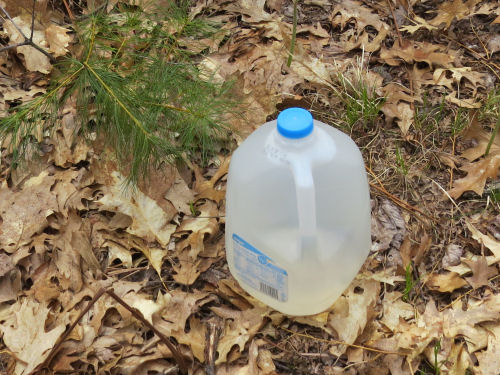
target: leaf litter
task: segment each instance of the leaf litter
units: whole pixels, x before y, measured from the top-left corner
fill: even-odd
[[[490,41],[487,53],[479,48],[470,57],[460,44],[445,42],[437,33],[463,30],[465,23],[481,14],[489,21],[478,26],[481,38],[491,41],[489,27],[496,27],[500,6],[475,0],[441,2],[432,12],[418,0],[401,5],[352,1],[332,4],[313,1],[299,3],[299,12],[322,15],[317,19],[299,18],[296,52],[289,69],[286,65],[291,34],[291,19],[283,14],[289,2],[236,0],[227,2],[199,1],[192,7],[193,14],[217,14],[217,21],[225,23],[222,38],[208,43],[209,53],[199,65],[221,80],[235,79],[248,106],[248,121],[234,118],[235,144],[275,113],[277,104],[291,99],[310,104],[319,116],[329,122],[328,110],[337,113],[338,95],[339,79],[360,61],[352,56],[363,51],[376,91],[386,98],[381,110],[385,117],[376,125],[385,129],[375,134],[370,128],[348,130],[362,145],[376,185],[381,180],[392,189],[387,194],[373,188],[372,226],[373,248],[363,268],[344,294],[324,313],[306,317],[291,317],[277,313],[245,293],[231,277],[226,265],[223,239],[225,177],[230,158],[222,157],[203,169],[193,162],[183,169],[167,165],[134,190],[123,189],[124,175],[101,148],[78,141],[73,108],[64,109],[59,128],[45,140],[49,146],[37,164],[16,177],[7,178],[8,147],[0,144],[0,323],[5,367],[11,374],[29,374],[45,363],[55,373],[112,373],[129,374],[178,372],[174,353],[147,326],[107,294],[103,294],[78,321],[82,311],[101,288],[110,289],[164,335],[173,338],[190,365],[190,373],[247,374],[309,373],[326,374],[405,374],[426,373],[459,374],[497,374],[500,367],[498,339],[500,315],[498,285],[500,242],[486,232],[491,215],[488,207],[461,224],[449,211],[451,206],[426,180],[424,169],[446,187],[450,169],[463,174],[450,180],[449,195],[456,200],[473,192],[482,198],[498,175],[498,135],[488,155],[484,155],[491,131],[474,120],[452,145],[434,132],[422,137],[421,117],[437,118],[436,106],[443,102],[466,109],[479,107],[494,78],[486,65],[498,64],[499,52]],[[395,177],[398,169],[388,137],[402,137],[399,164],[406,157],[417,166],[421,159],[410,159],[408,150],[431,138],[440,143],[436,160],[447,154],[455,162],[445,166],[431,162],[414,176]],[[71,52],[70,28],[41,20],[35,26],[36,41],[56,57]],[[16,49],[17,65],[8,58],[2,68],[3,75],[24,69],[48,74],[53,68],[47,58],[25,45]],[[3,111],[16,101],[24,101],[44,91],[43,83],[22,89],[16,80],[5,75],[1,84]],[[442,222],[430,223],[404,205],[405,199]],[[444,133],[452,128],[453,116],[446,114],[434,124]],[[2,27],[12,43],[19,39],[9,20]],[[21,15],[13,21],[29,34],[29,23]],[[431,97],[433,108],[425,108],[427,97]],[[362,143],[367,137],[379,143]],[[395,7],[396,21],[389,7]],[[65,332],[70,336],[58,343]]]

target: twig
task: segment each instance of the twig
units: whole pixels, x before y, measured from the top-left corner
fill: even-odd
[[[292,36],[289,54],[287,65],[290,68],[291,64],[295,47],[296,39],[297,18],[297,6],[298,0],[293,0],[293,21]]]
[[[403,48],[403,39],[400,32],[398,24],[396,18],[393,8],[392,3],[391,5],[391,0],[387,0],[393,19],[394,24],[400,45],[400,48]]]
[[[172,353],[173,356],[179,367],[181,374],[187,374],[188,370],[185,362],[183,357],[178,349],[172,343],[168,337],[167,337],[153,326],[150,322],[146,320],[140,311],[134,308],[129,305],[118,296],[111,290],[107,290],[106,293],[113,298],[120,304],[130,312],[135,318],[139,320],[157,335],[166,345]]]
[[[70,18],[72,22],[73,20],[74,22],[75,18],[67,2],[67,0],[63,0],[64,5],[68,13],[69,18]]]
[[[452,38],[441,32],[440,35],[441,35],[450,41],[451,41],[457,44],[471,53],[477,56],[478,60],[489,69],[491,70],[496,77],[500,80],[500,74],[497,72],[500,71],[500,66],[495,63],[490,61],[479,54],[479,53],[468,47],[462,43]]]
[[[42,370],[46,368],[53,358],[62,344],[67,338],[73,330],[83,317],[97,301],[106,291],[105,289],[100,289],[88,304],[81,312],[77,318],[66,331],[57,341],[51,350],[49,354],[42,363],[37,366],[31,374],[35,374]]]
[[[279,327],[283,330],[293,334],[299,336],[319,341],[339,345],[343,345],[356,348],[365,350],[378,353],[387,354],[392,354],[401,356],[405,356],[408,354],[398,352],[381,350],[379,349],[348,343],[343,341],[331,339],[326,339],[318,338],[313,336],[292,331],[283,327]]]
[[[35,10],[36,0],[33,0],[32,12],[32,16],[31,29],[30,36],[29,40],[32,41],[33,39],[34,32],[35,14]]]
[[[452,306],[456,303],[458,302],[464,297],[468,295],[474,291],[478,289],[479,288],[473,288],[464,293],[459,296],[450,303],[447,305],[439,309],[439,312],[441,312]],[[488,282],[490,282],[499,278],[500,278],[500,274],[498,275],[497,275],[488,279]]]
[[[46,368],[57,352],[60,347],[83,317],[99,299],[103,294],[107,294],[115,300],[132,314],[137,319],[140,321],[156,334],[160,339],[168,347],[179,367],[180,374],[187,374],[187,366],[181,353],[167,337],[159,331],[148,321],[144,317],[140,311],[130,306],[112,290],[108,290],[101,288],[88,304],[81,312],[77,318],[66,331],[58,340],[44,361],[33,370],[30,374],[35,374]]]
[[[217,348],[218,343],[222,330],[220,326],[217,321],[211,321],[208,325],[209,327],[206,338],[207,343],[206,347],[205,360],[206,363],[205,368],[206,375],[216,375],[215,368],[215,364]]]
[[[403,200],[395,196],[388,191],[379,179],[371,169],[370,167],[366,166],[366,168],[368,171],[374,178],[380,186],[370,182],[369,185],[374,188],[387,195],[389,199],[390,199],[399,206],[404,209],[408,211],[415,211],[436,223],[437,219],[425,213],[416,207],[411,205]]]
[[[55,63],[55,58],[48,52],[33,42],[34,27],[35,15],[35,6],[36,0],[33,0],[33,9],[31,27],[31,33],[29,39],[12,19],[10,15],[3,6],[0,5],[0,9],[11,22],[12,24],[24,39],[23,42],[12,45],[7,46],[0,49],[0,52],[21,46],[28,45],[34,48],[43,54],[49,59],[51,63]]]

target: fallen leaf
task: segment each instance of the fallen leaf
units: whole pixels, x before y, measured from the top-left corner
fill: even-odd
[[[187,215],[192,215],[189,203],[194,201],[194,194],[189,188],[184,180],[180,175],[177,169],[175,169],[175,180],[166,193],[165,198],[171,202],[174,206],[178,212],[181,212]]]
[[[197,279],[201,272],[205,271],[216,258],[203,258],[199,255],[205,250],[205,242],[207,235],[212,236],[218,231],[219,226],[216,218],[218,215],[217,203],[206,199],[202,206],[198,206],[197,209],[201,214],[197,217],[192,217],[185,219],[177,229],[176,234],[183,233],[189,233],[188,237],[176,244],[176,250],[178,262],[173,262],[172,266],[175,272],[173,276],[177,282],[187,285],[191,285]]]
[[[16,48],[17,53],[23,55],[26,68],[30,71],[38,71],[44,74],[49,74],[52,68],[49,58],[42,53],[31,46],[20,46]],[[12,19],[12,21],[8,20],[3,24],[4,29],[9,37],[10,44],[14,44],[24,42],[24,38],[14,25],[14,22],[20,30],[28,37],[31,33],[31,22],[19,16]],[[42,31],[35,29],[33,33],[33,42],[41,48],[46,48],[47,44],[44,33]]]
[[[383,311],[383,316],[381,322],[386,326],[393,332],[397,330],[400,324],[400,319],[408,320],[412,319],[415,315],[415,309],[411,304],[407,303],[402,300],[402,293],[396,291],[394,292],[386,292],[384,296]]]
[[[197,312],[200,307],[207,303],[211,302],[214,298],[214,296],[207,293],[197,291],[189,292],[184,292],[180,290],[173,290],[164,297],[166,300],[161,309],[153,315],[152,319],[155,326],[168,336],[177,334],[175,332],[184,332],[188,319],[193,313]]]
[[[480,0],[469,0],[464,3],[462,0],[455,0],[451,1],[446,1],[440,4],[437,10],[437,16],[429,21],[430,25],[439,26],[444,23],[445,25],[444,29],[448,29],[455,17],[459,20],[463,18],[467,14],[471,13],[474,7]]]
[[[449,67],[454,59],[455,53],[446,53],[442,52],[442,46],[440,45],[424,42],[408,41],[407,39],[401,47],[397,39],[392,48],[388,49],[384,47],[381,48],[380,56],[388,65],[399,66],[403,61],[408,63],[419,62],[425,62],[432,66],[438,66]]]
[[[474,276],[465,278],[470,285],[475,289],[488,284],[488,279],[493,276],[495,276],[498,272],[496,268],[488,265],[484,257],[481,257],[475,261],[466,259],[462,261],[469,266]]]
[[[446,272],[448,273],[438,274],[434,273],[427,279],[426,286],[433,290],[437,290],[441,292],[451,292],[459,288],[463,287],[467,285],[466,281],[460,277],[460,275],[454,272]]]
[[[391,201],[387,199],[381,199],[380,201],[375,200],[375,207],[372,207],[372,219],[371,223],[372,241],[372,251],[377,251],[386,250],[392,247],[398,249],[401,245],[406,231],[405,229],[406,225],[399,208]]]
[[[353,344],[365,327],[370,318],[374,312],[373,309],[376,303],[380,289],[380,283],[369,280],[354,280],[351,284],[346,292],[335,302],[330,311],[328,326],[334,329],[339,339],[348,344]],[[340,345],[331,349],[332,353],[339,356],[343,354],[347,349],[347,345]]]
[[[446,268],[451,266],[455,266],[459,264],[460,264],[460,259],[463,253],[463,247],[459,245],[454,243],[451,243],[447,245],[446,249],[445,254],[442,260],[442,264],[443,268]]]
[[[15,192],[9,189],[5,180],[0,186],[0,215],[2,226],[0,233],[0,248],[9,253],[11,253],[30,242],[33,235],[42,231],[48,226],[47,217],[53,213],[58,211],[58,204],[55,195],[50,191],[55,182],[55,178],[44,171],[37,176],[33,177],[26,181],[22,190]]]
[[[54,345],[59,337],[66,329],[67,320],[60,316],[56,323],[50,329],[46,330],[46,323],[51,312],[45,305],[39,304],[28,298],[25,298],[10,306],[11,316],[0,326],[0,330],[3,334],[3,340],[7,348],[19,359],[16,363],[14,374],[19,375],[31,373],[48,355],[50,350]]]
[[[125,179],[118,171],[111,171],[110,176],[112,183],[103,187],[103,195],[97,202],[100,210],[107,210],[113,212],[118,212],[132,217],[132,224],[125,230],[129,233],[145,239],[149,241],[158,241],[161,245],[166,247],[170,240],[171,235],[175,232],[176,226],[169,223],[172,219],[172,212],[165,212],[156,201],[145,195],[142,191],[138,190],[133,192],[124,190]]]
[[[430,31],[437,29],[437,27],[430,24],[424,19],[418,16],[414,16],[414,18],[410,21],[414,23],[414,25],[408,25],[400,27],[400,31],[405,31],[411,34],[415,33],[417,31],[421,28],[424,28]]]
[[[237,345],[239,353],[243,352],[246,343],[254,337],[256,333],[260,330],[265,322],[265,319],[271,311],[268,307],[256,307],[242,311],[233,310],[225,307],[219,307],[215,306],[210,308],[216,314],[225,319],[225,326],[217,347],[217,351],[219,354],[216,364],[227,362],[227,356],[233,347]]]
[[[420,240],[420,244],[412,245],[409,238],[405,238],[402,245],[400,249],[401,255],[403,262],[403,266],[405,269],[412,260],[415,265],[417,265],[420,263],[424,255],[429,249],[432,243],[432,239],[424,232]]]
[[[381,44],[387,35],[390,28],[386,23],[382,22],[378,14],[373,13],[371,9],[365,6],[360,2],[353,0],[347,0],[336,5],[331,14],[330,19],[333,27],[339,27],[341,31],[340,40],[345,51],[350,51],[357,48],[362,49],[367,52],[374,52],[380,49]],[[351,28],[353,23],[355,28]]]
[[[487,348],[480,352],[474,353],[480,365],[474,368],[475,372],[480,375],[497,375],[500,368],[500,325],[497,324],[489,330],[488,335],[488,341]]]
[[[55,57],[64,56],[68,51],[67,47],[72,38],[67,34],[71,31],[66,28],[53,24],[52,24],[45,29],[45,37],[49,45],[49,50],[53,55]]]
[[[473,163],[469,163],[459,168],[467,173],[467,176],[460,179],[455,180],[453,184],[453,188],[448,192],[452,198],[456,199],[462,195],[465,191],[473,191],[481,197],[483,194],[485,185],[488,178],[496,179],[498,175],[500,166],[500,154],[491,154],[483,159]]]

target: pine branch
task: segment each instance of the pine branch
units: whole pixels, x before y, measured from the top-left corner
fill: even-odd
[[[141,177],[145,177],[150,167],[157,167],[166,162],[172,162],[186,154],[208,160],[218,145],[226,139],[230,129],[226,122],[238,109],[237,103],[230,94],[231,83],[218,84],[203,77],[194,62],[200,56],[178,42],[188,37],[192,39],[202,39],[218,30],[213,24],[199,19],[189,19],[187,1],[184,8],[173,5],[168,9],[163,9],[147,14],[139,10],[107,14],[103,12],[98,12],[75,24],[78,39],[83,46],[84,51],[80,60],[69,57],[62,60],[58,70],[63,73],[53,82],[52,87],[47,93],[29,103],[13,108],[10,116],[0,120],[0,138],[11,137],[10,146],[15,158],[20,158],[24,151],[36,140],[33,135],[42,125],[44,130],[53,130],[58,120],[58,111],[70,96],[76,97],[77,112],[82,124],[82,134],[89,134],[95,130],[105,133],[105,138],[115,150],[117,159],[129,174],[129,182],[135,182]],[[96,123],[97,127],[90,127],[90,123]]]

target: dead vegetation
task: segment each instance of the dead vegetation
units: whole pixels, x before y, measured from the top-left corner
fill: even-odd
[[[372,193],[372,252],[354,282],[327,312],[307,317],[282,316],[244,293],[227,271],[224,249],[224,188],[229,158],[224,150],[203,169],[194,162],[176,166],[165,165],[134,191],[122,190],[124,175],[100,140],[90,144],[77,135],[74,107],[62,109],[56,130],[50,135],[39,134],[43,152],[25,167],[10,171],[11,154],[0,144],[0,293],[1,371],[7,374],[54,373],[167,374],[182,371],[182,355],[189,374],[462,374],[497,375],[500,367],[500,226],[499,201],[500,136],[491,136],[500,113],[500,5],[494,1],[390,1],[299,1],[296,45],[291,64],[287,66],[292,35],[293,1],[282,0],[194,1],[190,17],[206,17],[221,24],[218,36],[207,41],[199,65],[219,81],[236,80],[237,93],[245,100],[246,117],[233,119],[233,146],[284,107],[299,105],[311,109],[315,116],[349,133],[363,151]],[[0,54],[1,110],[5,111],[44,92],[53,64],[26,44]],[[68,7],[39,2],[51,16],[37,19],[33,40],[55,57],[78,51],[78,44],[70,39],[69,16],[88,11],[81,3],[63,1]],[[136,2],[114,1],[93,4],[112,13]],[[6,8],[20,18],[29,5],[7,1]],[[17,43],[14,31],[5,20],[1,41]],[[140,320],[126,306],[141,312]],[[152,324],[165,338],[155,333],[148,324]]]

